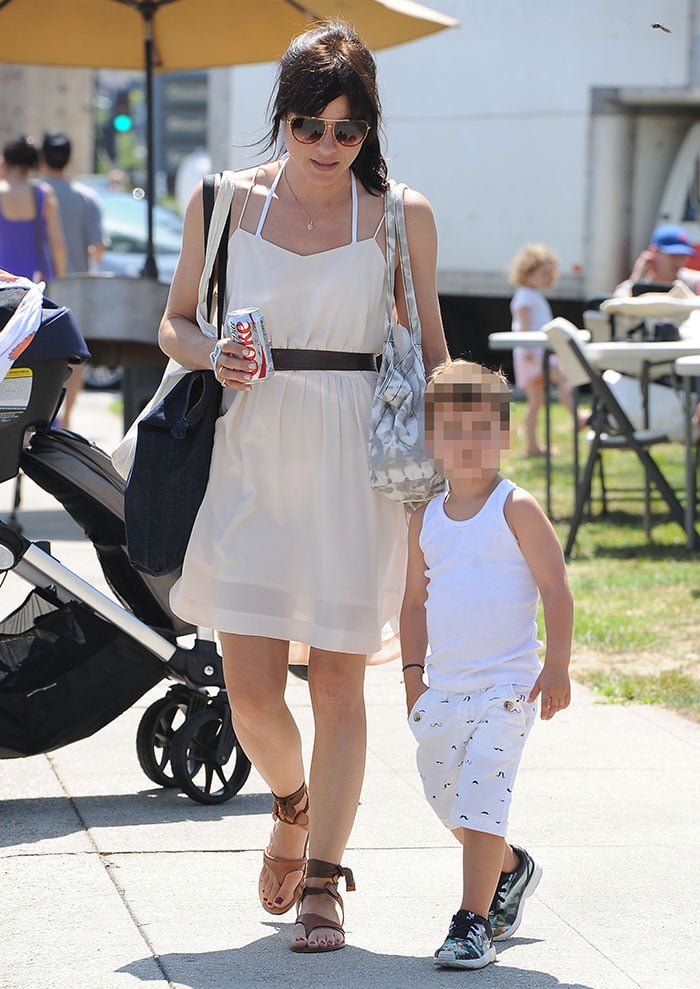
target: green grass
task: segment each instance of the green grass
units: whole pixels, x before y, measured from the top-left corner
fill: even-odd
[[[657,704],[667,707],[696,721],[700,721],[700,694],[697,680],[677,670],[671,670],[655,675],[613,673],[608,675],[602,669],[578,677],[585,683],[600,693],[604,698],[613,703],[628,703]]]
[[[600,506],[595,502],[593,519],[583,521],[567,568],[575,602],[575,620],[572,671],[575,678],[591,686],[609,700],[659,704],[700,722],[700,554],[686,550],[683,529],[670,519],[664,502],[654,499],[650,539],[643,528],[642,468],[632,452],[606,452],[604,456],[607,490],[629,488],[623,498],[609,493],[608,515],[599,515]],[[562,545],[566,542],[573,505],[573,446],[570,414],[555,402],[553,406],[553,441],[558,450],[552,464],[552,512],[554,525]],[[503,461],[503,473],[533,493],[545,506],[544,462],[538,458],[523,458],[524,437],[514,433],[511,450]],[[682,493],[684,482],[684,448],[680,443],[654,447],[652,454],[673,486]],[[513,402],[513,424],[517,429],[524,416],[524,402]],[[582,461],[586,455],[586,440],[580,433],[578,440]]]

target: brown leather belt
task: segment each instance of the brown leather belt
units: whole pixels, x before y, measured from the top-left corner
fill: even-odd
[[[344,371],[377,371],[377,359],[375,354],[350,352],[306,349],[270,348],[275,370],[321,370]]]

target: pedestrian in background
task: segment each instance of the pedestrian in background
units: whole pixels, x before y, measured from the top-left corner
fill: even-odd
[[[664,224],[654,228],[649,245],[642,251],[635,261],[629,277],[614,288],[614,297],[627,297],[633,295],[633,287],[638,283],[648,284],[648,291],[653,291],[655,285],[662,285],[666,288],[676,281],[681,281],[697,293],[700,288],[700,272],[686,267],[687,261],[695,256],[695,251],[685,230],[680,226],[672,224]]]
[[[4,145],[0,165],[0,268],[35,281],[45,281],[65,273],[66,267],[66,250],[56,195],[50,187],[41,182],[33,182],[29,176],[39,167],[39,154],[33,138],[22,135]]]
[[[99,262],[106,247],[103,241],[101,208],[97,195],[86,186],[66,178],[65,172],[70,163],[72,150],[70,139],[62,131],[44,133],[41,149],[40,167],[43,180],[52,188],[57,198],[67,251],[66,274],[87,272]],[[66,392],[59,418],[61,426],[69,429],[71,415],[76,399],[83,386],[84,371],[82,365],[74,365],[66,387]]]
[[[71,161],[72,147],[70,139],[62,131],[45,132],[41,146],[40,169],[43,181],[52,187],[57,197],[67,252],[65,274],[86,272],[99,262],[106,246],[103,241],[101,208],[97,195],[84,184],[68,179],[65,173]]]
[[[501,452],[509,446],[509,386],[504,377],[477,364],[457,361],[436,370],[426,389],[426,445],[449,483],[448,490],[417,510],[410,519],[407,579],[400,626],[403,667],[409,723],[418,743],[417,762],[428,804],[462,845],[463,899],[433,960],[438,967],[480,969],[496,959],[493,941],[509,938],[520,925],[524,900],[536,889],[542,869],[525,850],[505,841],[512,791],[525,742],[536,716],[536,701],[540,699],[542,719],[548,720],[570,703],[569,664],[574,610],[562,551],[555,530],[533,496],[499,473]],[[537,620],[538,592],[542,599],[546,637],[544,664],[540,665]]]
[[[553,286],[559,276],[557,255],[545,245],[534,243],[527,245],[518,252],[511,263],[510,280],[517,288],[510,304],[513,332],[538,331],[552,319],[552,311],[544,292]],[[527,406],[524,424],[526,435],[526,456],[537,456],[546,452],[538,441],[537,432],[539,412],[545,403],[544,348],[525,348],[516,346],[513,350],[515,385],[525,393]],[[573,399],[563,374],[554,356],[549,357],[550,380],[556,385],[559,400],[573,413]]]

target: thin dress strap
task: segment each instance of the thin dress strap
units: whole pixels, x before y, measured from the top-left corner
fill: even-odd
[[[280,167],[267,194],[255,233],[255,237],[261,237],[264,224],[274,193],[282,175],[283,170],[288,159],[284,157],[280,163]],[[358,205],[358,199],[357,184],[355,176],[351,171],[352,213],[352,230],[351,243],[357,243],[358,217],[359,212]],[[250,188],[242,210],[241,217],[245,211],[248,197],[250,194]]]
[[[373,235],[373,239],[376,240],[377,236],[382,228],[382,227],[385,222],[385,209],[383,209],[378,223]]]
[[[352,234],[351,243],[355,244],[357,241],[358,215],[358,201],[357,184],[354,172],[351,171],[352,207]]]
[[[274,193],[282,175],[283,170],[286,164],[287,159],[283,158],[280,164],[279,171],[275,177],[266,197],[255,233],[256,238],[261,238],[263,227]]]
[[[242,208],[240,212],[236,229],[240,228],[244,216],[247,208],[249,199],[253,188],[256,182],[257,178],[257,171],[252,181],[249,185]]]

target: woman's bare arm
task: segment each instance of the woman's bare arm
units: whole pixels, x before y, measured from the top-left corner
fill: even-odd
[[[50,252],[55,276],[59,277],[66,274],[67,254],[57,198],[52,188],[46,184],[41,184],[44,195],[43,215],[46,227]]]
[[[436,279],[437,251],[437,232],[433,212],[429,202],[420,193],[406,189],[404,202],[411,268],[422,332],[422,346],[426,373],[430,374],[433,368],[449,359],[438,299]],[[399,320],[405,326],[409,325],[399,265],[396,277],[396,303]]]

